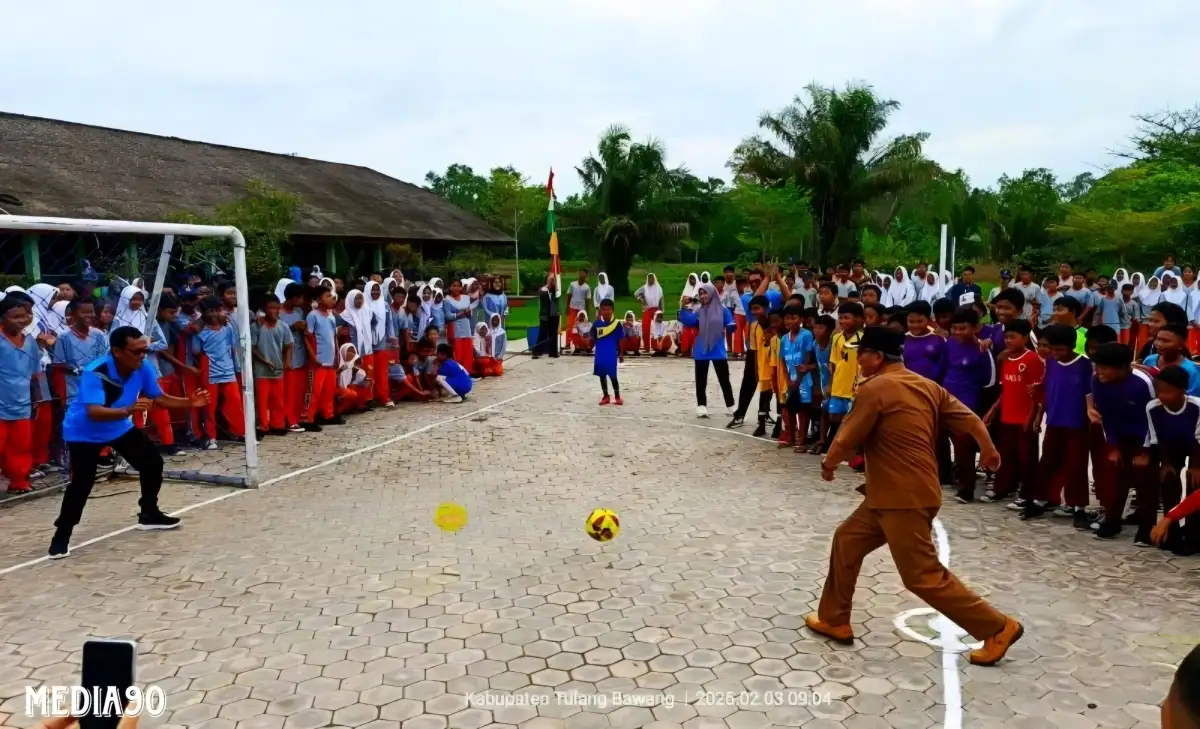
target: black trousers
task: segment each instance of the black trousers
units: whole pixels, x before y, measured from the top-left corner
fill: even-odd
[[[695,367],[696,390],[697,404],[701,406],[707,406],[707,396],[706,392],[708,372],[710,363],[715,372],[723,394],[726,407],[733,407],[735,402],[729,375],[728,361],[723,359],[715,360],[695,360]]]
[[[140,508],[142,514],[158,514],[158,495],[161,489],[163,474],[163,460],[154,445],[140,429],[131,428],[127,432],[110,443],[68,443],[71,465],[71,479],[65,491],[58,518],[55,523],[57,529],[69,531],[78,524],[95,481],[99,456],[103,447],[110,446],[139,473],[141,489]]]
[[[757,390],[757,359],[753,350],[746,354],[742,381],[739,389],[738,402],[734,417],[739,418],[744,418],[754,400],[754,396]]]
[[[538,341],[535,346],[534,355],[548,354],[553,357],[559,356],[559,321],[556,317],[552,319],[539,319],[539,328]]]

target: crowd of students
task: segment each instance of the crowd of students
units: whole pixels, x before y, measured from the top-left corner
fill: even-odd
[[[983,493],[979,495],[976,444],[968,438],[942,437],[938,456],[942,483],[955,487],[958,502],[1003,502],[1025,520],[1052,513],[1101,539],[1117,538],[1125,524],[1135,527],[1134,544],[1191,553],[1200,545],[1200,531],[1185,525],[1185,517],[1200,508],[1200,373],[1189,352],[1200,352],[1200,294],[1191,267],[1177,268],[1170,256],[1151,277],[1120,270],[1110,277],[1061,265],[1056,275],[1035,284],[1032,270],[1022,266],[1015,280],[1006,270],[985,299],[969,265],[956,278],[919,264],[910,276],[906,269],[870,274],[861,260],[816,273],[802,263],[746,270],[740,278],[733,267],[726,267],[721,278],[689,274],[672,329],[663,324],[664,295],[653,273],[635,294],[643,306],[640,325],[632,311],[622,318],[619,353],[676,354],[696,359],[698,416],[708,417],[705,383],[711,363],[731,405],[725,358],[746,357],[741,393],[728,428],[740,428],[757,399],[757,437],[768,435],[798,452],[821,454],[851,411],[858,382],[857,348],[866,327],[888,327],[905,334],[903,360],[908,368],[940,384],[986,421],[1003,455],[1000,471],[987,475]],[[580,293],[586,286],[586,271],[572,286],[572,317],[585,317]],[[583,352],[593,345],[581,327],[573,338]],[[723,332],[725,341],[716,346],[711,332]],[[1093,487],[1100,508],[1090,508]],[[1131,493],[1136,503],[1126,514]]]
[[[444,289],[440,278],[410,286],[399,271],[375,274],[346,287],[344,282],[315,271],[305,278],[295,267],[272,291],[250,290],[249,340],[256,409],[255,437],[282,436],[346,423],[344,416],[404,400],[461,402],[471,390],[473,379],[502,374],[507,344],[504,322],[508,315],[508,301],[498,282],[453,281]],[[134,424],[151,432],[164,454],[177,455],[187,447],[217,450],[220,440],[244,440],[243,358],[236,288],[228,281],[207,282],[193,275],[164,290],[151,319],[149,295],[141,279],[98,288],[94,280],[8,289],[0,302],[0,470],[7,479],[10,494],[31,491],[31,481],[69,466],[67,453],[58,439],[63,413],[78,394],[79,372],[109,352],[109,331],[132,326],[150,340],[148,356],[164,393],[181,394],[207,390],[207,408],[192,410],[176,423],[167,410],[151,407]]]

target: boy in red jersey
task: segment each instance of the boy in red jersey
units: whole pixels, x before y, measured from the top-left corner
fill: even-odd
[[[1036,352],[1027,347],[1032,325],[1027,321],[1018,319],[1005,323],[1005,349],[1000,358],[1001,395],[984,419],[990,425],[999,417],[998,444],[1001,455],[1001,466],[996,476],[993,490],[987,492],[982,499],[986,502],[1002,500],[1017,492],[1019,484],[1019,496],[1009,507],[1021,511],[1037,494],[1038,453],[1042,406],[1034,399],[1033,390],[1042,380],[1046,366]]]

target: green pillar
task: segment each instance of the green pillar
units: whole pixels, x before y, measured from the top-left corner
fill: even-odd
[[[140,268],[139,255],[136,236],[130,235],[125,238],[125,254],[129,268],[130,281],[139,276],[140,272]]]
[[[327,241],[325,245],[325,265],[324,270],[327,275],[331,275],[336,269],[337,258],[336,255],[336,247],[334,241]]]
[[[39,235],[35,233],[33,234],[27,234],[23,236],[23,253],[26,275],[28,279],[34,283],[40,282],[41,278],[40,257],[38,245]]]
[[[380,243],[375,245],[373,249],[373,271],[377,272],[382,270],[384,266],[383,259],[383,252],[384,244]]]

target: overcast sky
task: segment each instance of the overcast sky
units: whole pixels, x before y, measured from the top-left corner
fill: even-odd
[[[685,164],[698,175],[730,178],[725,164],[735,143],[755,129],[758,114],[783,105],[812,81],[836,85],[863,80],[902,104],[891,132],[930,131],[929,154],[946,167],[964,167],[975,184],[993,184],[999,175],[1045,165],[1064,177],[1113,165],[1110,154],[1133,130],[1132,114],[1200,103],[1200,3],[1195,0],[740,0],[205,0],[201,2],[48,0],[5,3],[4,77],[0,108],[9,111],[365,165],[418,184],[426,172],[459,161],[481,170],[510,163],[539,181],[555,166],[560,191],[579,188],[573,169],[608,125],[619,122],[666,143],[671,164]]]

